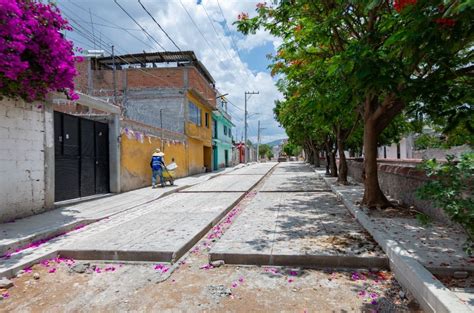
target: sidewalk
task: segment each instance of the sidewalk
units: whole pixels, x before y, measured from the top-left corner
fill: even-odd
[[[169,186],[162,188],[153,189],[148,187],[81,203],[68,205],[40,214],[17,220],[13,222],[0,224],[0,255],[8,255],[16,250],[22,249],[32,245],[39,241],[56,236],[115,215],[122,212],[129,210],[158,199],[169,194],[205,181],[222,174],[228,173],[245,166],[240,164],[235,167],[229,168],[218,172],[208,173],[177,179],[174,186]]]
[[[406,210],[376,211],[367,209],[357,205],[363,196],[364,188],[359,183],[346,186],[336,184],[336,178],[324,177],[325,170],[315,170],[326,182],[351,212],[375,239],[390,258],[392,270],[396,273],[397,279],[403,284],[411,287],[413,293],[423,306],[422,299],[426,300],[425,304],[435,311],[453,311],[462,308],[463,312],[474,311],[474,294],[468,292],[464,289],[455,293],[446,288],[438,278],[462,277],[467,278],[474,274],[474,259],[467,256],[462,249],[462,243],[467,239],[466,235],[459,227],[444,224],[434,221],[427,225],[422,225],[413,214],[407,214]]]

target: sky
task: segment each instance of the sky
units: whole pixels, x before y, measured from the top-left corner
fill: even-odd
[[[237,31],[236,26],[232,24],[240,12],[248,12],[252,16],[259,1],[245,0],[141,0],[141,2],[181,50],[192,50],[209,71],[216,81],[216,86],[220,93],[225,94],[230,102],[228,109],[236,128],[233,132],[239,141],[243,136],[244,122],[244,91],[258,91],[259,95],[253,95],[248,98],[249,125],[248,136],[251,141],[256,141],[258,120],[260,120],[262,129],[261,142],[263,143],[287,137],[285,133],[274,119],[273,113],[274,101],[282,97],[275,85],[276,79],[272,78],[267,67],[269,62],[265,55],[274,53],[281,41],[262,29],[254,35],[245,36]],[[57,0],[57,5],[76,30],[66,34],[78,46],[85,49],[94,49],[92,33],[95,37],[95,48],[110,51],[110,46],[114,45],[117,54],[122,54],[168,50],[173,51],[178,50],[141,6],[138,0],[116,0],[156,41],[151,40],[113,0]]]

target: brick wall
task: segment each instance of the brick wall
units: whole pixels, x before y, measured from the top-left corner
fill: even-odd
[[[22,101],[16,101],[5,99],[0,101],[0,222],[3,222],[39,213],[45,210],[45,156],[44,152],[45,146],[45,114],[43,104],[36,103],[28,104]]]
[[[430,216],[434,219],[446,222],[450,220],[441,209],[435,207],[431,202],[420,200],[416,197],[416,190],[426,182],[429,178],[425,176],[423,172],[415,168],[417,161],[410,161],[394,160],[393,162],[385,161],[379,161],[378,166],[378,174],[380,186],[384,193],[399,201],[404,205],[409,206],[413,206],[418,210]],[[363,163],[361,159],[348,160],[348,175],[362,184],[362,179]]]

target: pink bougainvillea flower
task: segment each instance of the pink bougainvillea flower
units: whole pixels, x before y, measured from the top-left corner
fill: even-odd
[[[244,281],[244,277],[241,277],[238,279],[240,283],[243,283]]]
[[[371,303],[372,305],[376,305],[379,303],[375,300],[372,300]]]
[[[32,272],[32,268],[30,267],[26,267],[23,269],[25,273],[31,273]]]
[[[55,273],[56,272],[56,268],[52,268],[47,272],[51,273]]]
[[[293,278],[289,278],[288,281],[288,283],[290,283],[294,282],[294,279]]]
[[[38,0],[0,0],[0,86],[1,84],[0,94],[10,97],[23,99],[27,101],[43,100],[50,91],[63,91],[69,95],[74,94],[74,77],[77,73],[75,67],[76,57],[74,56],[73,43],[65,38],[62,32],[66,30],[72,30],[67,21],[63,19],[57,6],[51,3],[44,3]]]
[[[10,296],[8,292],[4,292],[1,294],[4,299],[11,297]]]
[[[358,293],[359,298],[360,297],[365,297],[366,295],[366,291],[364,290],[360,291]]]
[[[292,276],[297,276],[298,274],[298,272],[297,271],[293,271],[293,270],[289,272],[289,275]]]
[[[210,264],[206,264],[202,266],[201,265],[200,269],[204,269],[207,270],[215,268]]]
[[[234,288],[238,287],[238,284],[235,282],[234,281],[231,285],[232,288]]]
[[[370,293],[369,295],[371,299],[377,299],[378,298],[378,294],[376,293]]]
[[[361,278],[360,277],[359,273],[355,272],[353,272],[351,276],[352,280],[357,281]]]

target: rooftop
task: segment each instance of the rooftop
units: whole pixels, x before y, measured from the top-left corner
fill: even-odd
[[[122,55],[118,55],[113,58],[111,57],[113,56],[99,57],[95,59],[97,69],[106,68],[112,68],[114,63],[121,66],[126,65],[140,65],[140,67],[146,67],[146,64],[153,64],[153,66],[162,63],[177,63],[177,66],[194,66],[211,84],[215,84],[215,81],[207,69],[197,58],[193,51],[166,51],[164,52],[148,52]]]

